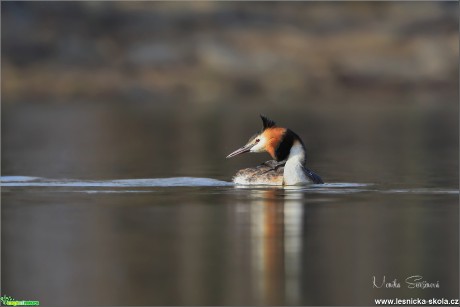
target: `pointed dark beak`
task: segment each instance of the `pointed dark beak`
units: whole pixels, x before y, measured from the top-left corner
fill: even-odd
[[[229,154],[226,158],[230,158],[250,151],[250,149],[256,144],[250,144],[242,147]]]

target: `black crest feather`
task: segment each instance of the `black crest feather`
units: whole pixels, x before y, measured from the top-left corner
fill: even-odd
[[[263,115],[260,115],[261,118],[263,123],[263,130],[276,126],[276,123],[274,121]]]

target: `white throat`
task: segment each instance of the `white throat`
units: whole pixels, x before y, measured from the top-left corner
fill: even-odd
[[[308,183],[310,182],[304,171],[305,155],[305,150],[301,143],[297,140],[296,140],[290,150],[290,153],[284,168],[284,185],[296,185]]]

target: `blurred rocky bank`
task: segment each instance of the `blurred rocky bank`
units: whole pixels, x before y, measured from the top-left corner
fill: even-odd
[[[356,97],[390,97],[394,95],[423,93],[458,96],[458,63],[459,45],[458,2],[168,2],[44,2],[2,2],[2,102],[99,100],[141,101],[151,103],[187,103],[208,104],[261,101],[274,103],[295,102],[301,103],[306,99],[317,99],[339,102]],[[369,104],[379,100],[370,99]]]

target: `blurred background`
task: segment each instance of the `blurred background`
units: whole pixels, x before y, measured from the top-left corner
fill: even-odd
[[[206,2],[137,2],[131,1],[1,2],[2,83],[1,142],[2,175],[38,176],[47,178],[92,180],[194,176],[229,181],[237,170],[269,160],[269,155],[248,155],[226,160],[225,156],[245,143],[250,136],[261,128],[260,113],[293,130],[307,143],[308,165],[328,183],[368,183],[383,193],[293,192],[273,189],[191,188],[149,189],[132,194],[72,193],[54,188],[2,188],[2,293],[21,299],[40,300],[43,305],[223,305],[370,305],[374,298],[458,297],[458,241],[459,77],[458,2]],[[428,282],[440,280],[441,289],[379,292],[370,285],[372,276],[403,279],[420,273]]]
[[[343,103],[357,96],[370,95],[383,99],[399,94],[424,93],[447,91],[457,88],[458,23],[456,2],[400,3],[383,2],[319,3],[285,3],[279,2],[253,3],[209,2],[205,1],[170,3],[88,1],[65,3],[27,3],[15,2],[3,4],[2,32],[3,98],[7,103],[28,100],[47,102],[53,101],[72,102],[83,100],[118,101],[140,104],[182,103],[200,106],[230,103],[307,104],[308,100],[328,98],[330,103]]]

